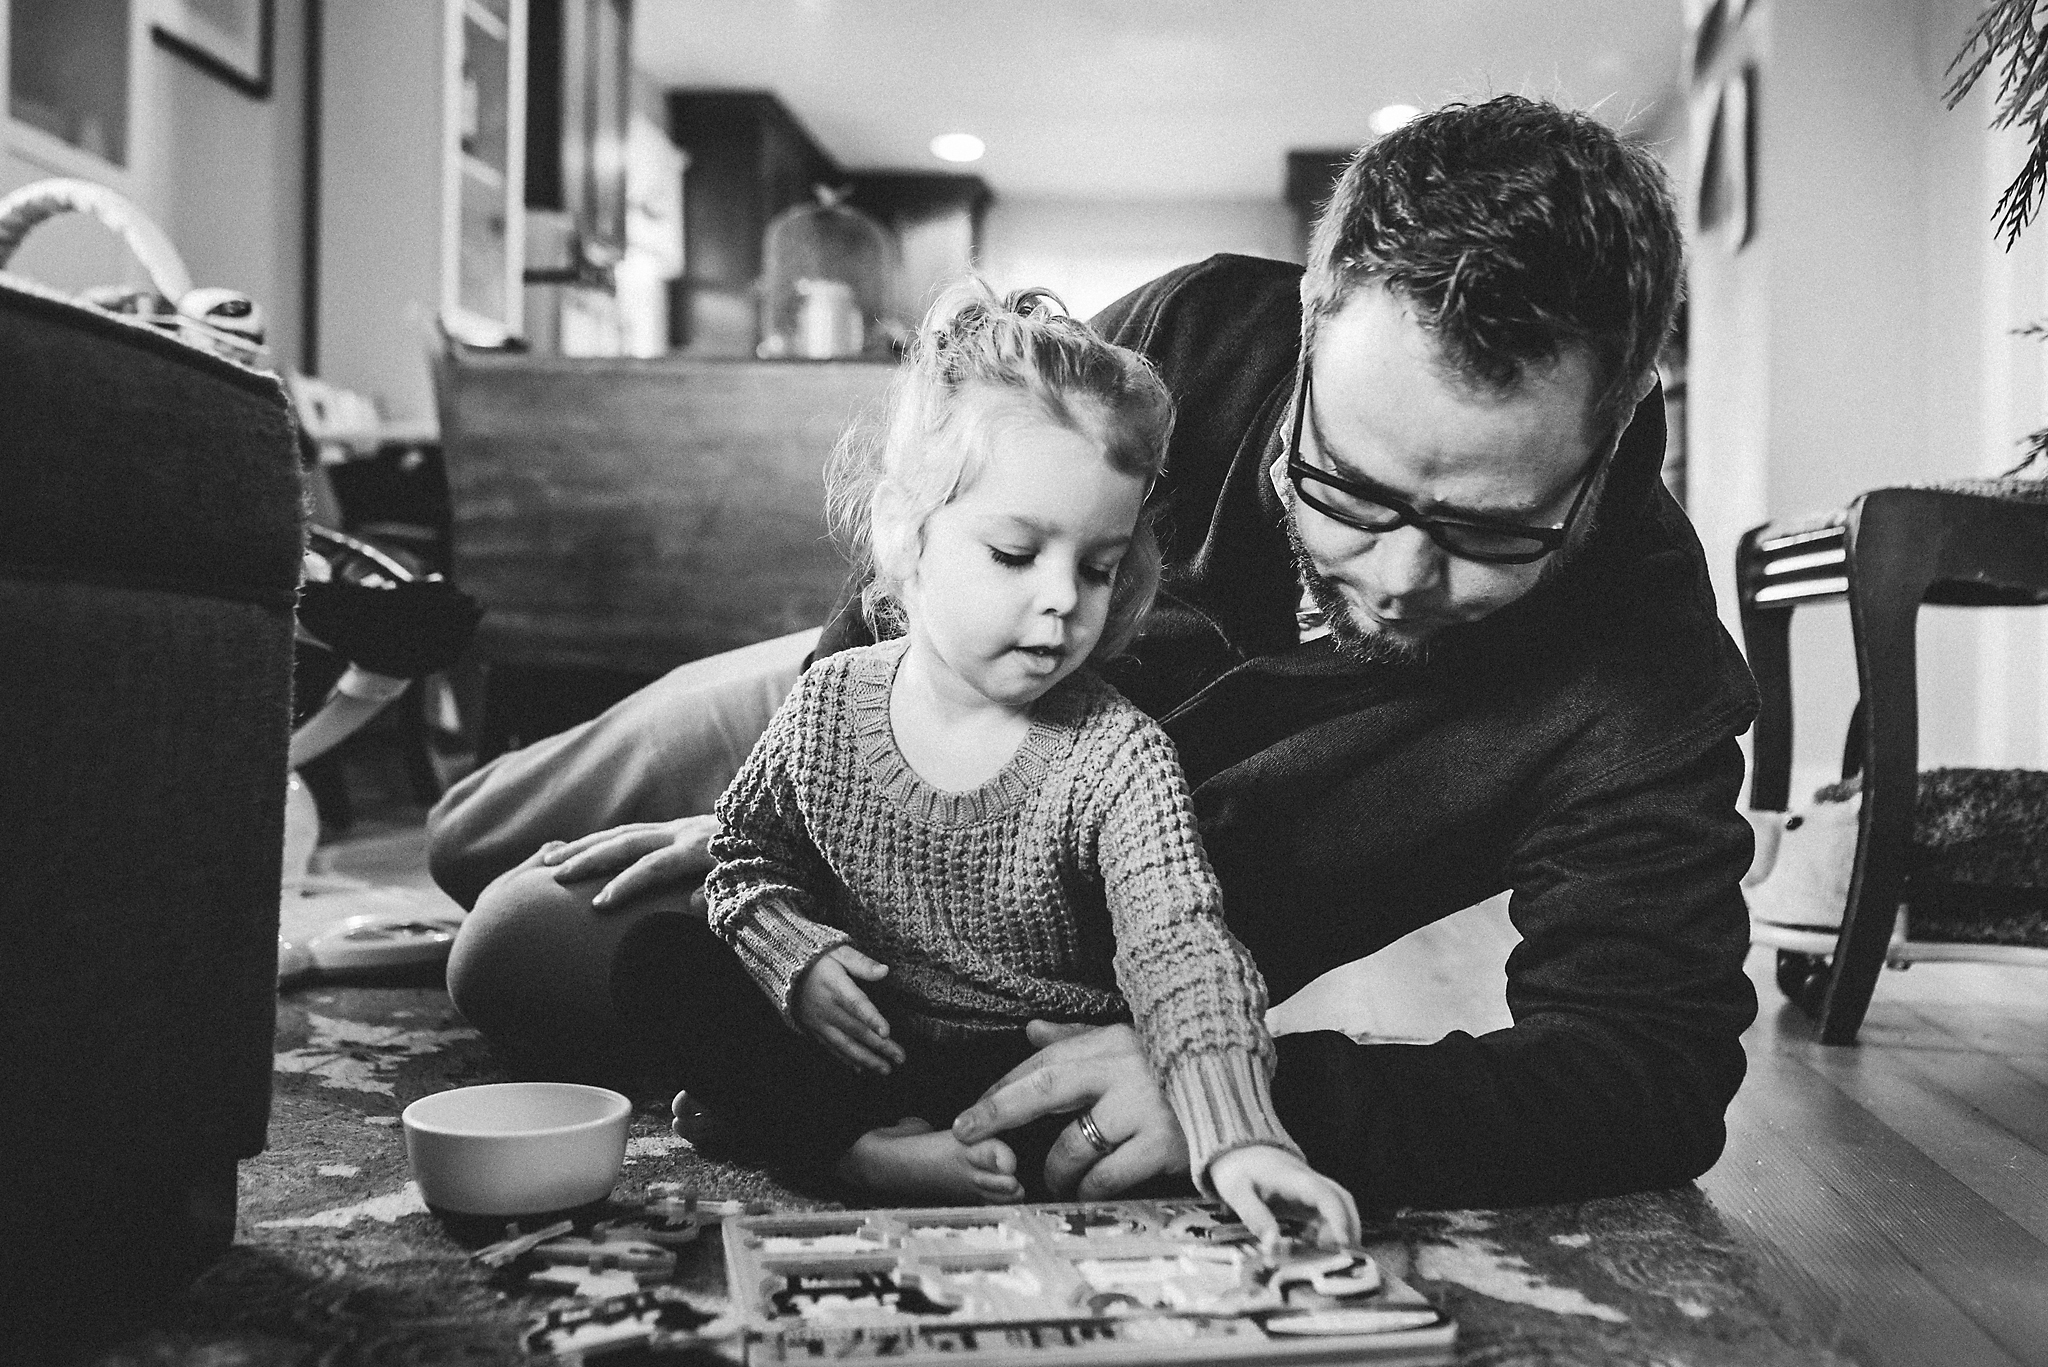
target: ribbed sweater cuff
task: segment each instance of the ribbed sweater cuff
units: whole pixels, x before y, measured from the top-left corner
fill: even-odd
[[[730,940],[743,966],[763,988],[786,1022],[794,1025],[792,994],[798,980],[816,961],[833,948],[851,942],[848,934],[790,911],[777,902],[765,899],[747,910]]]
[[[1301,1157],[1301,1151],[1288,1135],[1274,1108],[1265,1071],[1249,1051],[1229,1050],[1185,1056],[1173,1064],[1166,1079],[1165,1094],[1183,1130],[1189,1151],[1191,1174],[1199,1190],[1206,1196],[1215,1195],[1207,1174],[1211,1164],[1224,1153],[1253,1144],[1269,1144]]]

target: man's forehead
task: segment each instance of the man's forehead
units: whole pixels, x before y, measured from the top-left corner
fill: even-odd
[[[1373,299],[1364,287],[1315,336],[1309,370],[1313,391],[1306,424],[1329,465],[1417,501],[1486,516],[1516,518],[1545,511],[1594,454],[1588,360],[1570,357],[1527,370],[1511,388],[1477,383],[1444,363],[1434,337],[1397,298],[1380,288]]]
[[[1319,383],[1328,365],[1347,370],[1356,379],[1361,368],[1398,359],[1427,369],[1444,384],[1477,400],[1510,401],[1538,388],[1565,394],[1575,391],[1589,415],[1597,397],[1599,360],[1591,345],[1568,339],[1549,352],[1486,364],[1461,355],[1418,301],[1371,280],[1358,285],[1317,325],[1314,348]]]

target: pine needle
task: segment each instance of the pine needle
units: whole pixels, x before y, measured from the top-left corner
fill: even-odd
[[[1953,79],[1944,97],[1947,107],[1953,110],[1995,64],[2000,66],[1997,108],[1991,127],[2021,129],[2027,134],[2031,150],[2024,165],[2002,195],[1993,213],[2008,251],[2040,210],[2044,191],[2048,189],[2048,32],[2037,17],[2043,0],[1993,0],[1976,19],[1960,51],[1948,66]]]

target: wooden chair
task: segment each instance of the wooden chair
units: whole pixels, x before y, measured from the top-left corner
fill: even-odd
[[[822,473],[828,455],[851,419],[882,396],[894,372],[889,364],[543,357],[469,349],[442,336],[433,355],[441,433],[451,501],[451,579],[486,607],[475,650],[488,668],[478,757],[568,726],[677,664],[819,624],[835,604],[848,570],[824,523]],[[506,683],[522,676],[586,695],[577,716]],[[542,723],[517,719],[536,706],[547,715]]]
[[[1825,524],[1796,527],[1760,526],[1743,536],[1737,552],[1737,590],[1746,650],[1760,689],[1761,707],[1753,735],[1752,809],[1781,812],[1787,805],[1793,742],[1789,642],[1791,611],[1806,603],[1848,600],[1861,695],[1844,754],[1844,775],[1862,774],[1863,790],[1852,880],[1829,968],[1811,958],[1811,990],[1802,990],[1786,958],[1802,951],[1780,947],[1780,984],[1820,1021],[1822,1043],[1853,1044],[1888,953],[1906,884],[1918,771],[1916,622],[1919,605],[2012,606],[2048,604],[2048,490],[2041,501],[2004,494],[2014,482],[1984,481],[1982,491],[1889,487],[1865,493]]]

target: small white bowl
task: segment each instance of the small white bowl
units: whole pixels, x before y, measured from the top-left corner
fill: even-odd
[[[631,1108],[628,1098],[608,1089],[572,1083],[516,1082],[459,1088],[414,1100],[402,1113],[409,1163],[428,1205],[459,1214],[497,1216],[527,1215],[572,1208],[601,1200],[610,1194],[622,1167]]]

